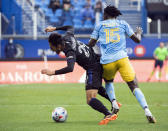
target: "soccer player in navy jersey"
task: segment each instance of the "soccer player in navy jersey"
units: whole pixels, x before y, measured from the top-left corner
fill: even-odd
[[[100,121],[99,125],[104,125],[108,123],[109,121],[114,120],[117,118],[117,114],[111,113],[108,110],[103,104],[103,103],[96,98],[97,93],[106,98],[109,99],[104,88],[102,86],[102,67],[99,61],[100,61],[100,56],[96,54],[93,50],[93,48],[88,46],[81,42],[76,40],[74,36],[74,31],[73,27],[69,26],[65,26],[61,27],[47,27],[45,31],[47,32],[51,32],[57,30],[63,30],[67,32],[63,35],[57,34],[59,33],[54,33],[50,34],[49,39],[48,39],[51,50],[55,51],[58,55],[62,50],[64,52],[67,59],[67,67],[57,70],[44,69],[40,72],[43,74],[46,74],[50,76],[52,75],[56,75],[68,73],[73,71],[75,62],[76,62],[82,67],[86,70],[87,74],[86,86],[84,87],[86,88],[87,104],[91,106],[94,109],[105,115],[104,119]]]

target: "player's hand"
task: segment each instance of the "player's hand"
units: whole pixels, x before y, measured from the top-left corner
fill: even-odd
[[[41,72],[41,74],[45,74],[49,76],[56,74],[55,73],[55,71],[52,71],[48,69],[42,69]]]
[[[143,33],[143,29],[140,27],[136,27],[136,30],[137,34],[142,34]]]
[[[153,57],[157,60],[158,60],[158,57],[157,56]]]
[[[45,32],[52,32],[56,30],[56,27],[48,26],[45,30]]]

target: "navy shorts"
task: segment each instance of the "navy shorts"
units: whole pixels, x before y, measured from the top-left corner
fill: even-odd
[[[163,61],[159,60],[155,60],[155,69],[158,65],[161,69],[163,66]]]
[[[102,85],[102,68],[101,64],[98,64],[93,67],[95,68],[88,69],[86,73],[87,73],[86,76],[86,90],[97,89],[98,91],[99,87],[103,86]]]

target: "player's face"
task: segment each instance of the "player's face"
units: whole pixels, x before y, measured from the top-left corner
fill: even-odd
[[[57,55],[58,54],[62,51],[62,47],[59,43],[59,45],[57,45],[56,50]]]
[[[50,43],[49,42],[50,48],[51,50],[56,52],[58,55],[63,49],[62,47],[61,44],[58,44],[56,47],[54,46]]]
[[[160,48],[163,48],[164,47],[164,43],[162,41],[160,44]]]

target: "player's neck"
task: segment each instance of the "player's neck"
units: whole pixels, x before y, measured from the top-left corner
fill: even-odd
[[[110,17],[106,20],[115,20],[117,18],[111,17]]]

